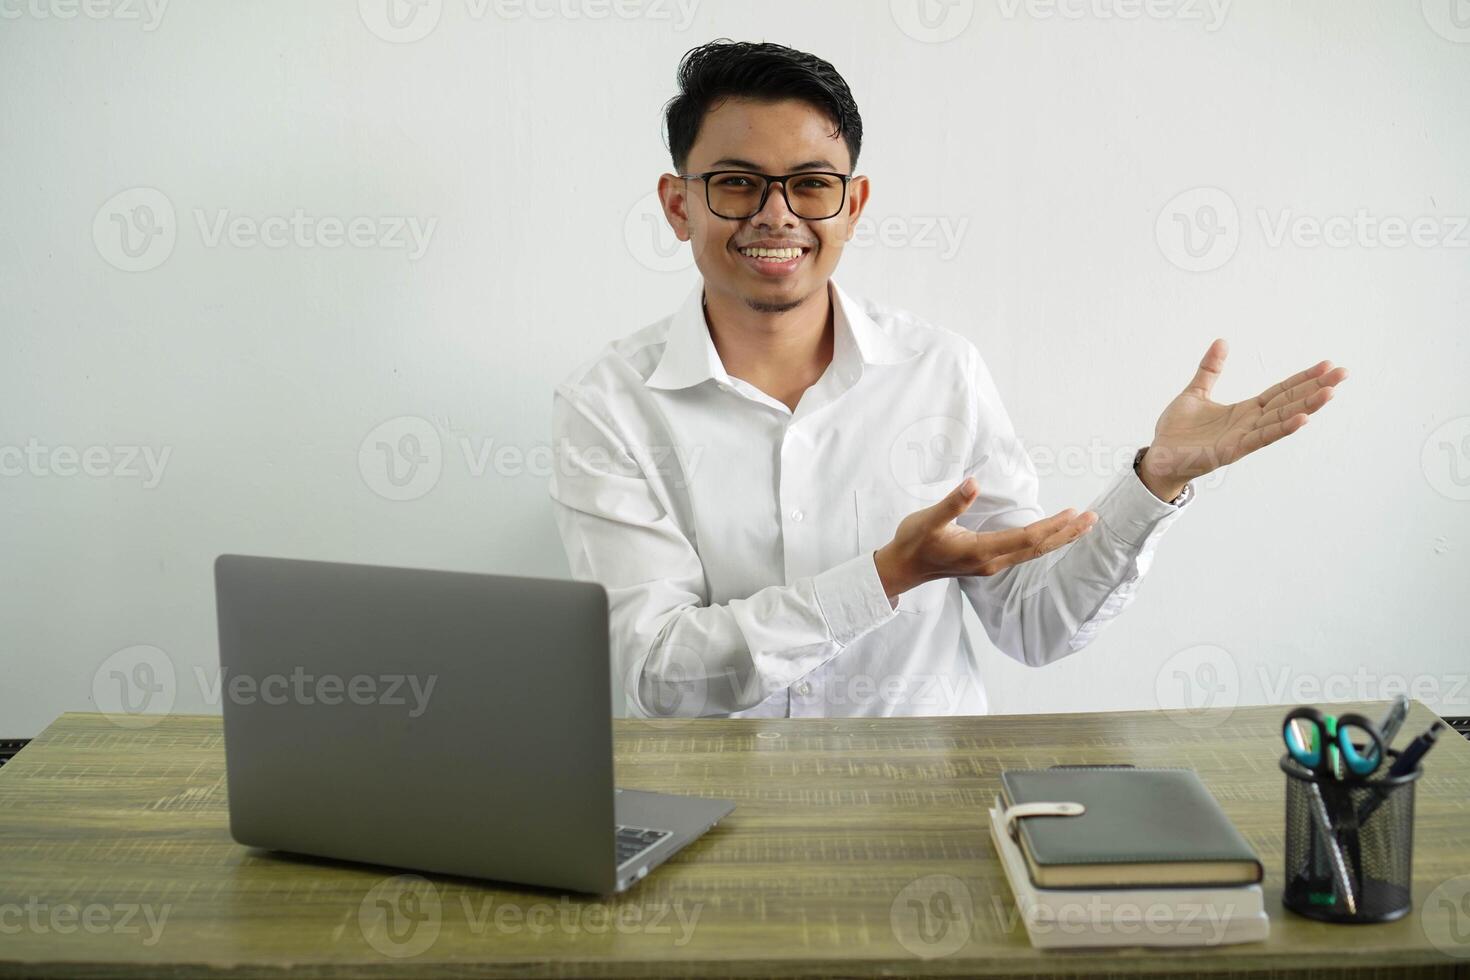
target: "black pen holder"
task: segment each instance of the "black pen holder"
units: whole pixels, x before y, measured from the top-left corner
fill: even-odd
[[[1313,773],[1283,754],[1280,765],[1286,776],[1285,815],[1285,876],[1282,904],[1302,916],[1334,923],[1380,923],[1396,920],[1410,912],[1415,784],[1423,769],[1392,777],[1386,774],[1399,753],[1389,748],[1389,759],[1373,776],[1336,779]],[[1322,833],[1323,810],[1331,833]]]

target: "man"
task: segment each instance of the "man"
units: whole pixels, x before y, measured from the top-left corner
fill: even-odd
[[[615,674],[633,715],[854,716],[985,713],[988,704],[962,617],[962,597],[972,604],[994,645],[1024,663],[1041,667],[1082,648],[1131,601],[1159,539],[1189,501],[1194,479],[1300,429],[1348,374],[1325,360],[1246,401],[1222,406],[1209,398],[1227,356],[1223,339],[1211,344],[1189,386],[1164,409],[1152,442],[1086,511],[1044,516],[1037,504],[1037,477],[980,354],[966,338],[850,295],[830,280],[871,192],[868,178],[853,175],[861,144],[861,120],[847,85],[827,61],[779,45],[715,42],[686,53],[666,119],[674,172],[657,183],[666,218],[680,240],[690,242],[702,280],[677,312],[612,344],[559,385],[553,399],[554,472],[550,492],[573,574],[607,587]]]

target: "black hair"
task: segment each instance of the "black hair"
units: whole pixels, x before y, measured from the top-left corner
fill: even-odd
[[[682,58],[677,73],[679,93],[665,105],[665,122],[669,149],[675,167],[682,173],[704,117],[716,102],[727,97],[741,97],[764,101],[795,99],[806,101],[826,114],[835,124],[833,135],[843,137],[849,149],[852,167],[856,166],[862,139],[862,125],[859,111],[845,80],[827,60],[775,43],[736,42],[723,37],[687,51]]]

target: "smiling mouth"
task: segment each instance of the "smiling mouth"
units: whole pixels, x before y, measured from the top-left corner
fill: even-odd
[[[778,264],[800,258],[808,249],[797,246],[779,248],[743,247],[737,249],[743,256],[772,264]]]

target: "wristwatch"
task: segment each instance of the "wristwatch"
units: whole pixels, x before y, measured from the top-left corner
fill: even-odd
[[[1192,481],[1186,483],[1178,496],[1167,502],[1177,507],[1181,506],[1192,498],[1194,490]],[[1145,446],[1136,452],[1133,462],[1133,470],[1141,477],[1140,466],[1143,458],[1149,447]]]

